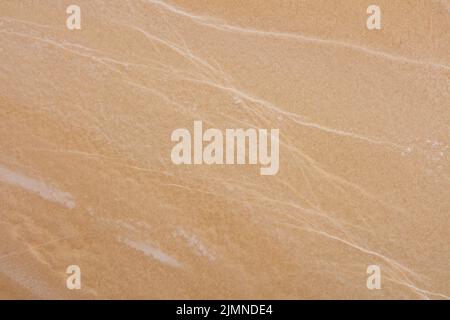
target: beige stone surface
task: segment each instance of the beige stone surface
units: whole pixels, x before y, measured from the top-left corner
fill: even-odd
[[[429,0],[275,1],[100,0],[40,1],[0,0],[0,299],[140,298],[351,299],[449,299],[450,288],[450,2]],[[261,176],[255,165],[174,165],[170,159],[172,130],[185,127],[191,130],[195,119],[210,128],[278,128],[280,132],[280,170],[275,176]],[[80,265],[82,290],[67,290],[65,272],[68,265]],[[72,3],[81,7],[81,30],[66,29],[66,7]],[[381,30],[366,29],[367,7],[375,2],[382,10]],[[382,273],[382,289],[370,291],[366,286],[368,265],[379,265]]]

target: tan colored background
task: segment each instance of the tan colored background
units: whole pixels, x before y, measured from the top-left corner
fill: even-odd
[[[227,298],[448,299],[450,295],[450,56],[450,3],[446,1],[376,1],[382,11],[382,30],[368,31],[366,8],[375,1],[176,1],[30,1],[8,0],[0,2],[0,298]],[[259,176],[259,166],[174,166],[170,159],[172,130],[192,126],[194,120],[202,120],[205,126],[219,128],[280,128],[280,172],[275,176]],[[65,26],[67,5],[78,4],[82,11],[82,30],[69,31]],[[83,290],[71,291],[65,287],[67,265],[81,266]],[[366,289],[366,268],[373,263],[382,267],[382,290]]]

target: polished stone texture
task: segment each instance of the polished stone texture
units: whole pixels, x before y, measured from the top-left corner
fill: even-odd
[[[190,0],[48,0],[34,1],[0,1],[0,298],[115,298],[386,299],[450,299],[450,2],[445,0],[366,1]],[[171,160],[171,133],[178,128],[192,128],[194,121],[202,121],[204,128],[280,129],[279,173],[263,177],[256,165],[175,165]],[[66,289],[66,267],[77,264],[81,270],[81,290]],[[68,30],[66,8],[73,3],[81,7],[81,30]],[[375,3],[381,8],[381,30],[367,30],[367,7]],[[369,265],[380,266],[381,290],[366,288]]]

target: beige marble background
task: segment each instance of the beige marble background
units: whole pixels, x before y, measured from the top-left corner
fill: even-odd
[[[450,295],[450,2],[425,0],[279,1],[96,0],[42,1],[4,0],[0,2],[0,298],[116,298],[385,299],[448,299]],[[259,176],[259,166],[175,166],[170,160],[172,130],[183,127],[192,128],[193,120],[202,120],[205,126],[217,128],[280,128],[280,172],[274,176]],[[368,5],[377,3],[382,9],[382,30],[370,32],[366,27]],[[82,9],[81,31],[66,29],[66,6],[77,3]],[[66,267],[73,264],[81,266],[82,290],[66,289]],[[366,267],[373,264],[381,266],[382,290],[366,289]]]

